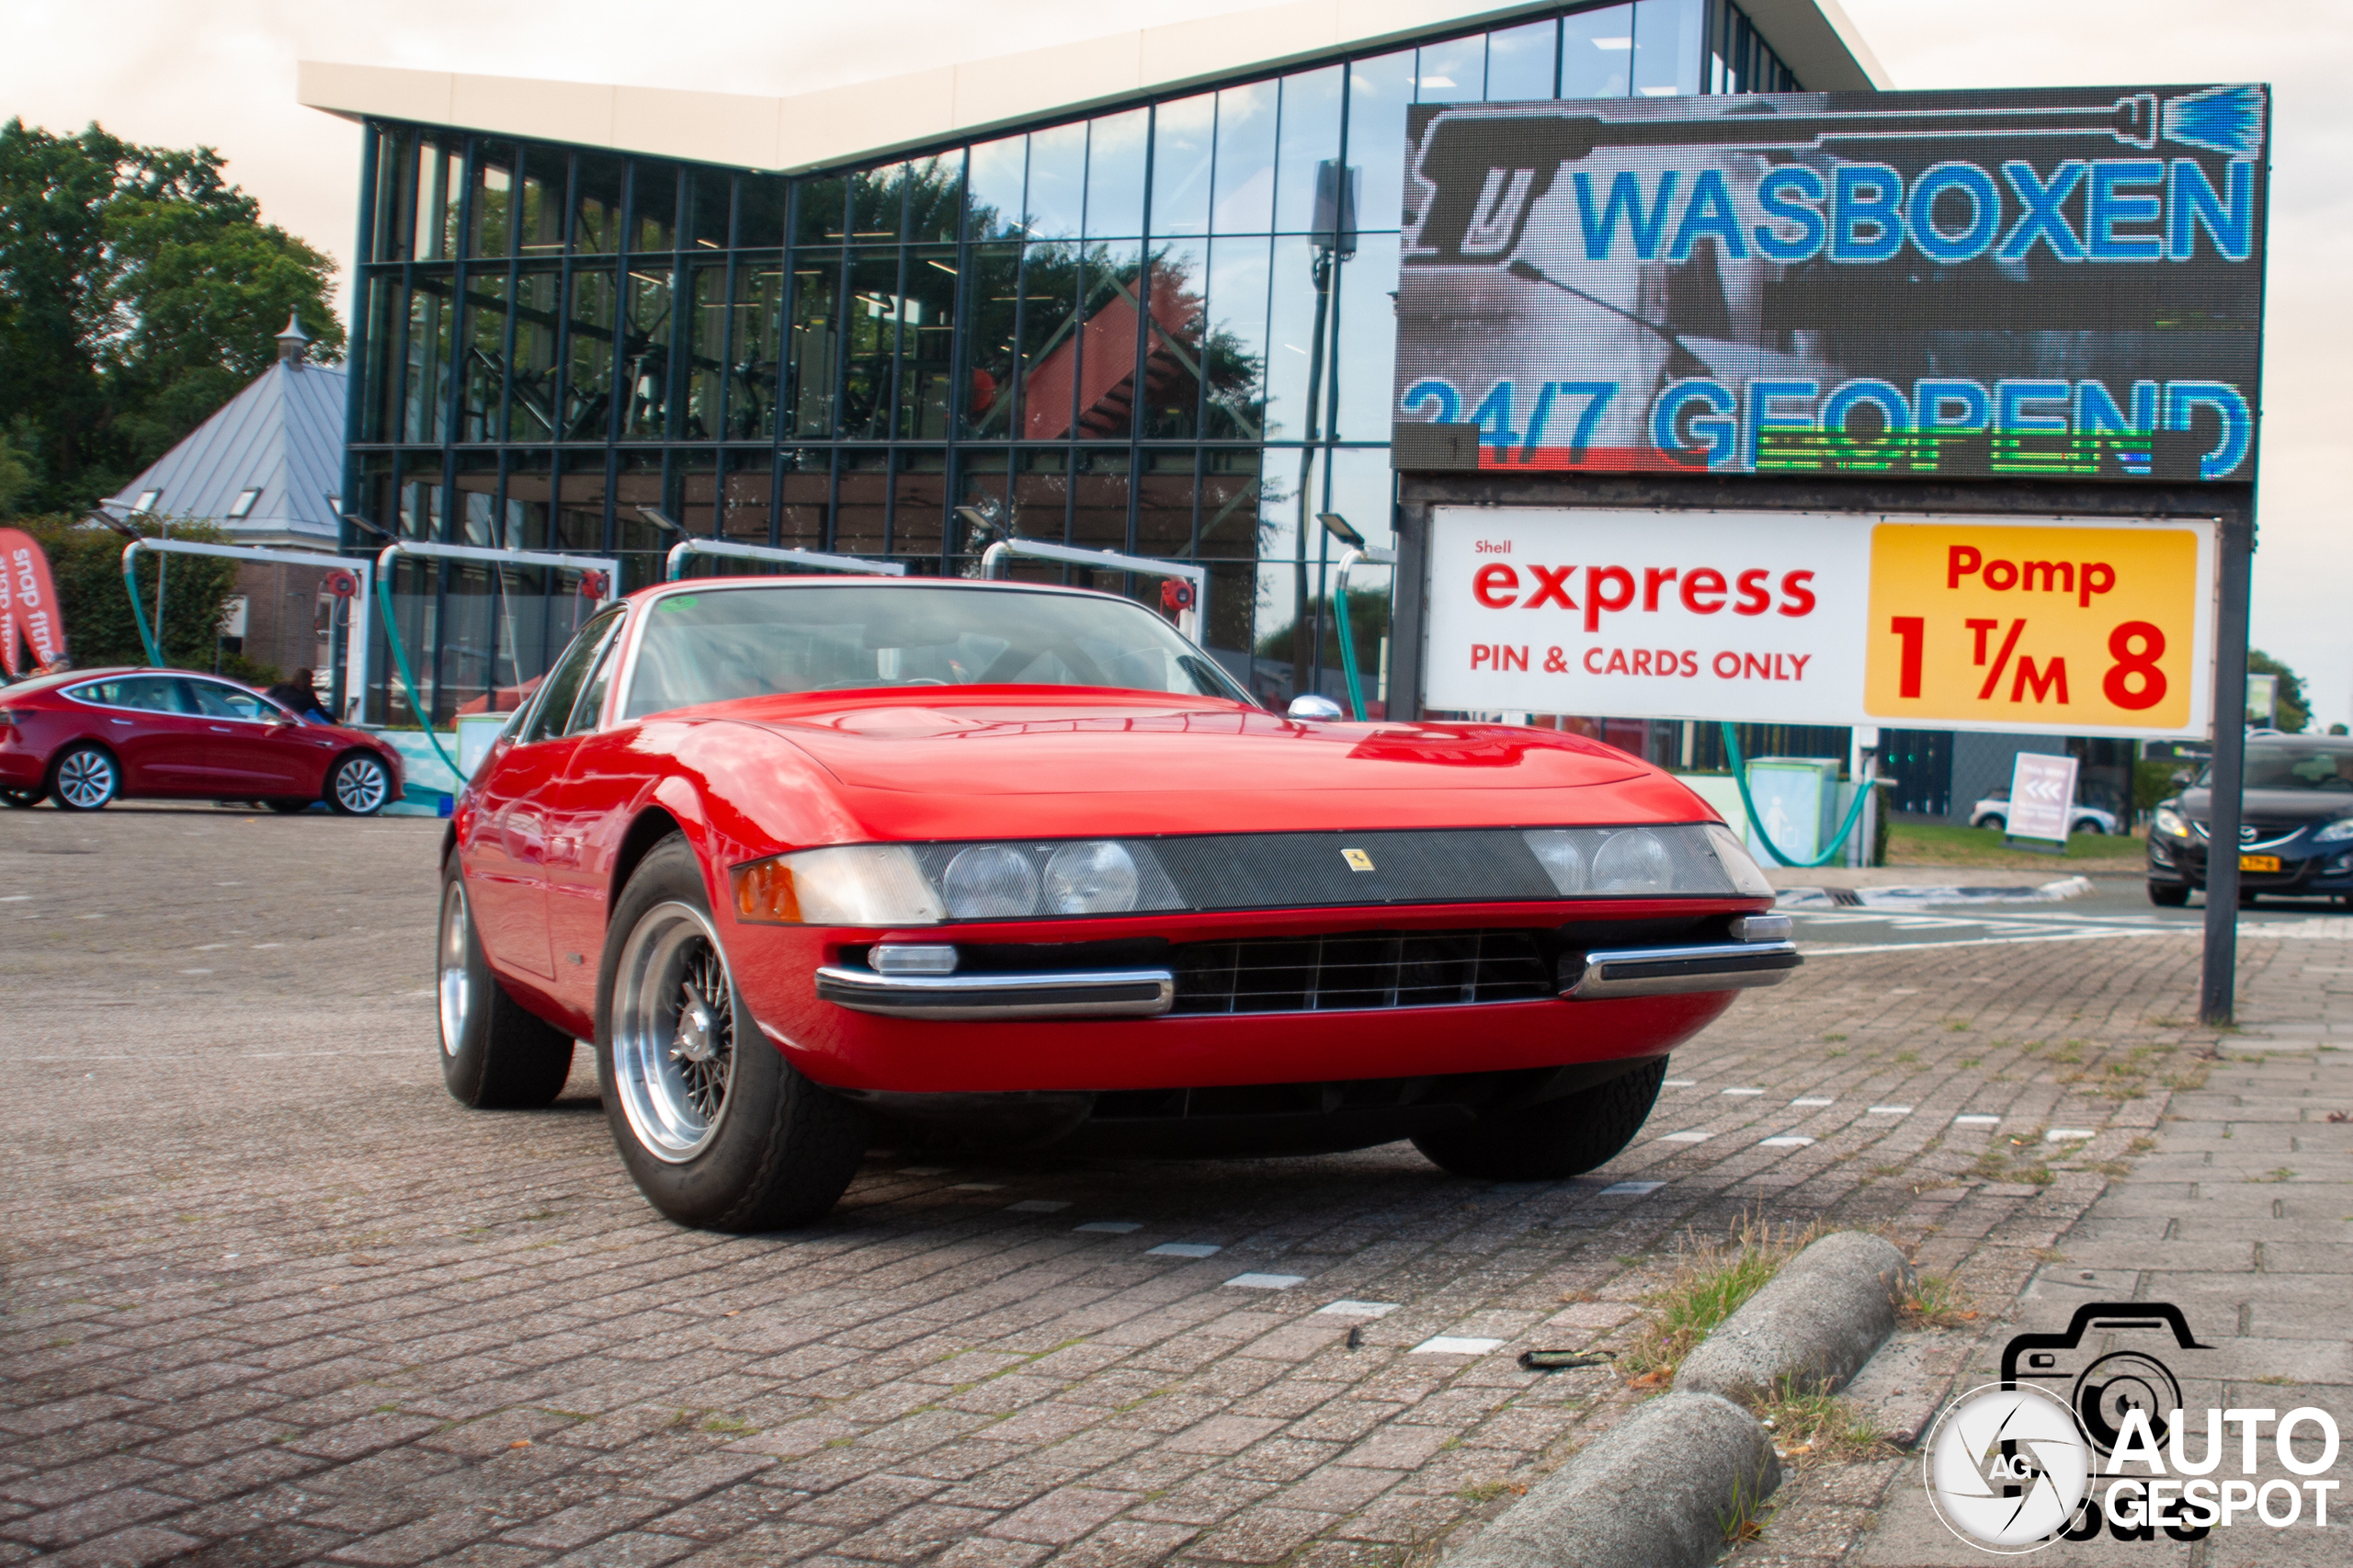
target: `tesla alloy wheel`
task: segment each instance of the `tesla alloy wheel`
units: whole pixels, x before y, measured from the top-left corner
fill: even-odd
[[[472,910],[455,855],[445,870],[437,959],[437,994],[443,1073],[449,1092],[462,1104],[478,1108],[527,1108],[546,1106],[561,1093],[569,1074],[574,1043],[569,1034],[540,1020],[512,999],[490,970],[472,920]]]
[[[59,807],[74,811],[96,811],[108,804],[119,791],[119,768],[113,756],[102,747],[85,744],[67,751],[55,766],[51,794]]]
[[[864,1115],[797,1073],[749,1018],[734,986],[691,849],[675,835],[647,854],[614,906],[603,957],[597,1014],[598,1065],[608,1124],[631,1176],[655,1208],[680,1223],[723,1231],[756,1232],[813,1221],[832,1207],[854,1174],[867,1138]]]
[[[390,772],[380,758],[364,753],[353,753],[337,761],[330,776],[326,793],[332,809],[343,814],[371,815],[381,811],[387,802],[391,787]]]

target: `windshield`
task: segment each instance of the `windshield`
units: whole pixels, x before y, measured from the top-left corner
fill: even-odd
[[[673,594],[654,600],[648,613],[624,719],[696,704],[769,694],[861,688],[1014,684],[1094,687],[1250,700],[1216,665],[1154,613],[1124,600],[942,585],[880,586],[780,586]]]
[[[2266,741],[2247,743],[2243,778],[2246,790],[2321,791],[2353,794],[2353,744],[2314,742],[2289,743]],[[2200,775],[2197,788],[2210,787],[2211,777],[2211,766]]]

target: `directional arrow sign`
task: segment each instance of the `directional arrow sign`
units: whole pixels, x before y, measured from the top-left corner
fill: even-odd
[[[2063,842],[2067,839],[2078,766],[2076,756],[2020,752],[2016,757],[2006,832],[2011,836]]]

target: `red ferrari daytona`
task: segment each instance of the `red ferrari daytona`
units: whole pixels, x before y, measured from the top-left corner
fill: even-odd
[[[463,790],[446,841],[438,962],[442,1062],[450,1093],[470,1107],[544,1105],[562,1089],[576,1039],[593,1039],[610,1131],[640,1189],[674,1221],[736,1232],[805,1222],[831,1208],[873,1135],[1154,1154],[1336,1151],[1406,1138],[1446,1170],[1499,1179],[1558,1178],[1596,1168],[1622,1150],[1649,1115],[1672,1049],[1722,1013],[1737,989],[1777,983],[1800,962],[1769,887],[1735,836],[1681,783],[1627,754],[1567,733],[1501,725],[1323,722],[1268,713],[1160,617],[1130,601],[1083,590],[954,580],[742,578],[671,584],[641,592],[585,625]]]

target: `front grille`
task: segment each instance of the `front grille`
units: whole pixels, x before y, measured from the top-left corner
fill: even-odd
[[[1242,1014],[1455,1006],[1540,999],[1557,994],[1553,964],[1542,937],[1552,934],[1508,929],[1403,933],[1370,932],[1176,946],[1172,952],[1176,1014]]]

